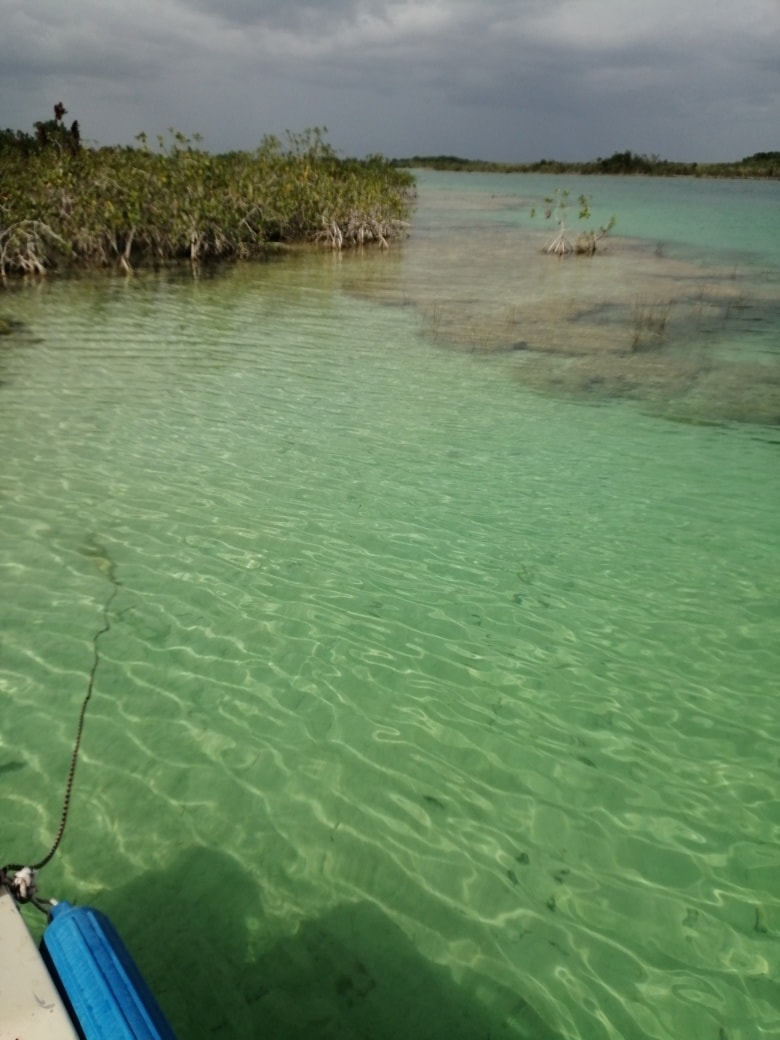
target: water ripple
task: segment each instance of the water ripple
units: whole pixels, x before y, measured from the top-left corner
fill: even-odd
[[[94,643],[114,584],[65,843],[46,877],[59,897],[96,899],[208,848],[239,867],[257,907],[229,936],[231,980],[216,1010],[178,987],[164,958],[149,953],[150,968],[185,1036],[195,1028],[188,998],[213,1032],[229,1003],[251,1018],[244,964],[345,907],[372,906],[422,958],[471,994],[496,1037],[739,1036],[747,1021],[767,1035],[780,1025],[771,977],[780,898],[776,883],[780,736],[771,690],[778,667],[774,458],[771,446],[733,430],[668,427],[626,410],[597,411],[521,396],[499,370],[429,351],[418,339],[415,321],[340,296],[304,265],[287,285],[273,271],[252,281],[60,288],[44,296],[45,336],[37,358],[14,356],[14,392],[2,413],[3,631],[0,689],[10,705],[0,738],[5,840],[10,857],[36,856],[51,840]],[[191,949],[202,953],[195,924],[184,922]],[[182,897],[200,892],[198,879],[186,875]],[[294,964],[278,986],[295,986]],[[391,1017],[393,995],[376,997]]]

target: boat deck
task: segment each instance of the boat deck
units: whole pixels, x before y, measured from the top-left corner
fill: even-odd
[[[4,885],[0,885],[0,1040],[78,1040],[78,1036],[18,907],[12,895]]]

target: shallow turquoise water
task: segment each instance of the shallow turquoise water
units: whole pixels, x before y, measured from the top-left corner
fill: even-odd
[[[683,177],[675,178],[607,176],[460,174],[421,171],[417,172],[426,205],[430,191],[438,208],[450,210],[451,222],[462,227],[472,222],[502,224],[544,226],[545,198],[554,198],[556,191],[568,191],[570,203],[567,222],[571,227],[600,226],[614,214],[616,221],[614,236],[635,237],[682,252],[692,252],[722,263],[729,255],[739,263],[753,261],[763,264],[780,262],[780,243],[777,232],[780,221],[780,186],[773,180],[727,180]],[[592,218],[584,222],[578,221],[579,196],[585,194],[592,210]],[[464,194],[472,201],[470,205],[462,203]],[[494,200],[494,207],[486,207],[486,199]],[[554,231],[555,223],[553,219],[546,225]]]
[[[3,860],[35,860],[55,836],[77,715],[108,609],[65,842],[40,879],[45,893],[109,911],[140,962],[180,1037],[753,1037],[780,1031],[779,432],[774,424],[672,421],[642,400],[533,393],[524,385],[525,351],[455,350],[432,322],[430,304],[522,309],[524,293],[545,291],[546,279],[583,278],[583,267],[501,275],[487,261],[526,231],[509,219],[498,238],[488,192],[458,180],[470,207],[423,179],[418,229],[402,250],[343,259],[315,256],[208,278],[57,281],[7,294],[2,306],[27,323],[0,354],[1,684],[6,706],[0,731]],[[743,288],[771,303],[771,256],[739,255],[753,277]],[[464,271],[457,244],[483,260]],[[694,235],[685,242],[685,265],[696,261]],[[705,242],[707,279],[718,262]]]

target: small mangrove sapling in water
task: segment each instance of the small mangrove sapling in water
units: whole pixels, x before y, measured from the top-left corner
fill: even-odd
[[[558,227],[558,235],[544,248],[546,253],[559,256],[563,256],[571,252],[591,256],[595,254],[598,241],[607,235],[616,223],[616,218],[613,214],[607,223],[596,229],[587,229],[578,233],[572,245],[567,224],[570,191],[558,188],[552,195],[545,198],[545,219],[554,219]],[[589,197],[581,193],[577,199],[579,205],[578,220],[589,220],[591,216]],[[531,217],[535,216],[535,209],[531,209]]]

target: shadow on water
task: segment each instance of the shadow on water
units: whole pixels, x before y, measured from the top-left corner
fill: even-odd
[[[195,847],[182,854],[167,870],[151,872],[93,902],[112,917],[181,1040],[265,1037],[345,1040],[422,1037],[432,1040],[472,1040],[504,1037],[560,1040],[519,994],[490,984],[494,997],[490,1008],[454,980],[448,970],[424,958],[405,934],[374,904],[363,902],[342,905],[302,924],[294,935],[272,938],[275,926],[259,901],[256,883],[237,860],[223,853]]]

